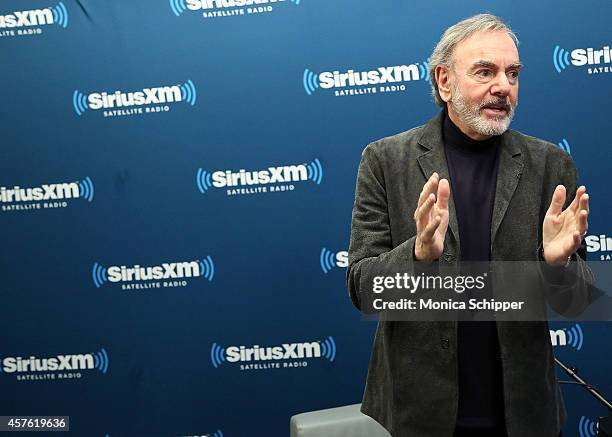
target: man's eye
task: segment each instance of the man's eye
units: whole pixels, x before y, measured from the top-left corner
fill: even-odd
[[[519,75],[519,71],[510,71],[508,74],[509,77],[513,79],[518,79]]]
[[[490,77],[491,73],[491,71],[487,69],[482,69],[477,71],[476,70],[476,75],[482,78],[486,78]]]

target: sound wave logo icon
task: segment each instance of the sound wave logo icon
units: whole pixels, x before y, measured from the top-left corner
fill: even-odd
[[[96,369],[100,370],[103,374],[107,373],[109,365],[109,359],[106,351],[103,347],[101,350],[92,354],[94,358],[94,365]]]
[[[145,266],[135,265],[131,267],[123,266],[112,266],[107,268],[98,262],[94,262],[91,272],[91,278],[96,288],[99,288],[107,282],[117,283],[122,282],[154,281],[159,280],[181,279],[201,277],[212,283],[215,273],[215,265],[211,256],[206,256],[204,259],[184,262],[163,263],[157,266]],[[166,286],[174,286],[174,282],[168,282]]]
[[[319,186],[321,182],[323,177],[323,169],[319,160],[316,157],[311,163],[307,164],[308,172],[308,178],[313,181]]]
[[[559,147],[567,153],[571,155],[571,151],[570,146],[567,140],[564,137],[558,144]]]
[[[332,336],[328,336],[328,338],[322,342],[321,343],[321,352],[323,356],[331,362],[335,361],[336,353],[336,345],[334,340]]]
[[[52,10],[54,23],[56,23],[60,26],[64,28],[68,27],[68,12],[66,8],[62,2],[59,2],[56,6],[49,8]]]
[[[431,82],[429,70],[429,63],[430,59],[428,58],[427,60],[416,64],[419,69],[421,79],[422,78],[426,81]]]
[[[596,437],[598,434],[598,423],[587,417],[581,416],[578,426],[578,429],[580,437]]]
[[[200,265],[201,272],[201,276],[202,276],[210,282],[212,282],[212,281],[214,277],[215,269],[213,261],[211,257],[207,256],[206,258],[201,261],[198,260],[198,261]]]
[[[583,332],[580,324],[576,323],[575,325],[566,331],[567,339],[567,344],[575,349],[579,351],[582,349],[584,338]]]
[[[85,179],[79,182],[79,191],[80,197],[86,199],[90,204],[93,200],[94,194],[94,186],[92,180],[88,177],[85,178]]]
[[[92,269],[92,277],[94,284],[96,288],[100,288],[104,283],[108,281],[107,270],[103,266],[96,262],[95,262]]]
[[[211,352],[210,354],[212,363],[214,368],[217,368],[226,361],[225,356],[225,348],[220,347],[220,346],[215,343],[213,343],[211,347]]]
[[[553,64],[556,71],[560,73],[571,64],[570,59],[570,52],[564,49],[557,45],[553,50]]]
[[[195,105],[197,96],[196,89],[194,83],[190,80],[186,80],[188,81],[184,83],[186,84],[181,85],[182,98],[186,101],[193,106]]]
[[[316,91],[319,87],[318,78],[318,74],[313,72],[306,68],[303,74],[303,86],[306,92],[309,96]]]
[[[181,15],[187,8],[187,5],[185,4],[185,0],[169,0],[172,11],[177,17]]]
[[[75,90],[73,94],[73,107],[76,113],[80,116],[88,107],[87,100],[87,96],[77,90]]]
[[[324,247],[320,252],[319,261],[322,271],[326,274],[334,268],[337,267],[341,268],[348,267],[348,252],[346,251],[333,252]]]
[[[320,255],[320,264],[322,269],[324,273],[328,273],[330,270],[336,266],[336,254],[332,252],[325,248],[322,248]]]
[[[210,188],[212,187],[211,174],[201,168],[199,168],[196,175],[196,180],[197,186],[199,191],[203,194]]]

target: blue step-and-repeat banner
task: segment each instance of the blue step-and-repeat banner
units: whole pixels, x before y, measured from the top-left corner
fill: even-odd
[[[612,66],[610,57],[612,4],[600,1],[556,2],[360,0],[130,0],[3,0],[0,4],[0,124],[0,220],[2,224],[0,346],[0,415],[69,415],[74,436],[286,436],[292,414],[360,402],[375,328],[352,307],[344,284],[356,172],[363,147],[371,141],[424,123],[438,112],[430,93],[428,59],[443,30],[464,17],[487,11],[504,17],[518,34],[524,68],[514,129],[551,141],[571,153],[591,196],[589,260],[612,259],[612,211],[609,201]],[[551,339],[561,360],[578,366],[585,379],[611,394],[610,361],[612,330],[608,323],[551,323]],[[591,436],[602,407],[579,386],[562,386],[570,417],[564,431],[569,436]],[[357,85],[341,74],[367,71],[372,83]]]

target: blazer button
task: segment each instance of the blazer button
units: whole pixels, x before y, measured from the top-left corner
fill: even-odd
[[[443,338],[441,341],[441,347],[444,349],[448,349],[450,344],[449,339]]]

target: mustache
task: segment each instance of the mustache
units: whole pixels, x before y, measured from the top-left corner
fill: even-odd
[[[504,98],[505,99],[495,99],[489,100],[482,102],[479,106],[479,111],[480,111],[486,107],[491,107],[493,108],[506,110],[507,112],[511,112],[512,108],[513,109],[511,104],[509,100]]]

